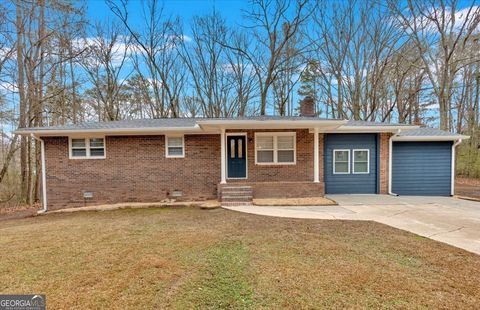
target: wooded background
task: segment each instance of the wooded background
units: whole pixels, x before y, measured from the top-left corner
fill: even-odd
[[[130,19],[127,1],[105,1],[114,18],[110,20],[88,20],[86,12],[88,2],[56,0],[12,0],[0,2],[0,114],[1,134],[0,201],[31,204],[39,199],[40,160],[38,142],[28,137],[19,137],[11,132],[17,128],[141,118],[184,117],[225,117],[249,115],[297,115],[299,99],[308,94],[316,99],[318,116],[427,125],[472,136],[459,149],[457,174],[480,178],[479,126],[480,74],[480,5],[475,1],[435,0],[375,1],[253,0],[242,14],[242,23],[233,25],[214,9],[207,15],[195,16],[187,22],[178,16],[165,13],[163,1],[141,1],[143,16],[140,24]]]

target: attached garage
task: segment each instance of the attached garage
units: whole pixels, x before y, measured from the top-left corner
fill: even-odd
[[[324,164],[325,182],[325,192],[328,194],[373,194],[378,193],[378,177],[377,170],[378,164],[377,160],[378,156],[378,135],[374,133],[364,133],[360,134],[325,134],[325,160]]]
[[[392,149],[392,192],[399,195],[424,195],[447,196],[451,194],[452,145],[453,141],[427,142],[429,141],[415,142],[402,142],[393,142]]]

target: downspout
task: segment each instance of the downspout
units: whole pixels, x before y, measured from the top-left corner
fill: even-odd
[[[32,132],[31,137],[33,138],[40,142],[41,146],[41,155],[42,175],[42,210],[38,211],[37,213],[39,214],[47,212],[48,208],[47,205],[47,201],[46,180],[46,174],[45,153],[45,149],[44,140],[40,138],[36,137]]]
[[[401,131],[401,129],[398,129],[396,133],[392,135],[389,139],[389,160],[388,179],[388,193],[389,195],[398,196],[398,195],[392,192],[392,158],[393,142],[393,138],[399,135]]]
[[[451,196],[454,196],[455,176],[455,164],[456,156],[455,152],[456,146],[458,146],[462,141],[462,139],[458,139],[455,143],[452,144],[452,152],[451,171]]]

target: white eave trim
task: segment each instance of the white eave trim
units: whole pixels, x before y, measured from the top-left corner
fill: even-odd
[[[420,126],[414,125],[402,125],[394,126],[396,125],[376,126],[354,126],[342,125],[336,129],[328,132],[329,133],[344,133],[367,132],[396,132],[399,130],[409,130],[416,129],[420,128]]]
[[[393,137],[393,141],[452,141],[468,139],[471,137],[467,136],[461,135],[456,135],[454,136],[397,136]]]

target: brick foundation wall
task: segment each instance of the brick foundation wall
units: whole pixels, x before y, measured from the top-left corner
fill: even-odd
[[[236,185],[244,185],[251,186],[253,190],[253,198],[290,198],[313,197],[325,196],[324,182],[314,183],[312,181],[298,182],[293,182],[285,181],[283,182],[244,182],[234,184]],[[232,184],[219,184],[218,187],[219,198],[223,186],[232,186]]]
[[[67,207],[74,207],[105,203],[130,202],[146,202],[159,201],[166,198],[174,190],[183,190],[184,198],[207,199],[216,198],[216,187],[220,180],[220,142],[219,135],[185,135],[185,158],[165,158],[165,149],[164,136],[114,136],[106,137],[106,159],[68,159],[68,137],[45,138],[48,208],[52,210]],[[85,202],[83,196],[84,191],[93,192],[93,198]]]
[[[388,189],[389,171],[388,173],[389,165],[389,140],[392,134],[390,133],[381,133],[380,136],[380,194],[388,194]]]

